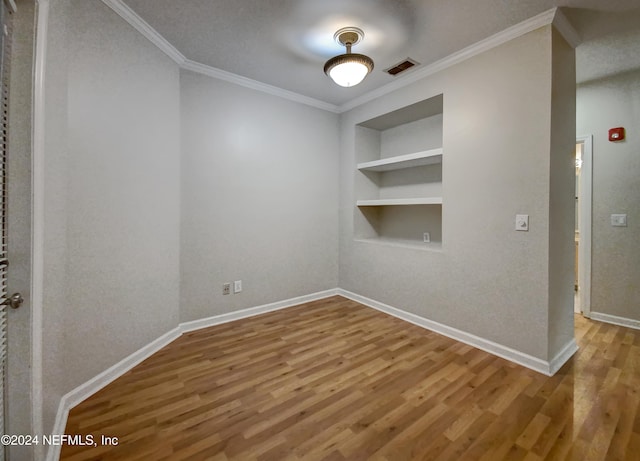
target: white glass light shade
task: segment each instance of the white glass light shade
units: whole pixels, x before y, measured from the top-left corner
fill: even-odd
[[[368,73],[372,71],[374,64],[372,60],[367,56],[360,54],[349,53],[336,56],[326,62],[324,68],[325,73],[337,84],[344,87],[350,87],[356,85],[362,81]]]
[[[349,87],[357,85],[365,78],[369,71],[367,66],[359,62],[346,62],[337,65],[329,70],[329,75],[335,83],[343,87]]]

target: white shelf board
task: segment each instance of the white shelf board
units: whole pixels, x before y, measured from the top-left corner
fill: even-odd
[[[424,251],[439,252],[439,253],[443,252],[442,246],[442,242],[433,242],[425,243],[418,240],[408,240],[383,237],[376,237],[374,238],[355,238],[354,241],[363,243],[380,245],[414,249]]]
[[[441,148],[407,154],[368,162],[360,163],[356,166],[359,170],[376,171],[390,171],[419,166],[423,166],[442,162],[442,157],[443,149]]]
[[[391,199],[358,200],[357,199],[356,205],[360,207],[371,206],[395,206],[418,205],[442,205],[442,197],[422,197],[420,198],[413,198]]]

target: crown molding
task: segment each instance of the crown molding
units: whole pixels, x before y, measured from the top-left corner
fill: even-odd
[[[185,56],[129,7],[120,0],[102,0],[102,2],[110,8],[162,51],[175,62],[181,66],[186,60]]]
[[[14,13],[18,12],[17,11],[17,7],[15,1],[16,0],[5,0],[5,3],[10,10]]]
[[[551,24],[556,16],[557,8],[553,8],[495,34],[420,69],[416,70],[400,79],[387,84],[339,106],[340,113],[342,113],[409,85],[466,60],[544,26]]]
[[[343,113],[450,67],[539,28],[551,24],[558,30],[571,46],[575,47],[582,41],[579,35],[559,8],[553,8],[480,41],[403,77],[351,100],[339,106],[316,99],[203,64],[188,59],[136,13],[120,0],[100,0],[120,16],[178,64],[181,68],[262,92],[335,113]]]
[[[338,106],[277,87],[219,69],[187,59],[184,55],[143,19],[129,7],[120,0],[101,0],[105,4],[161,50],[182,68],[188,70],[269,94],[338,114]]]
[[[566,16],[560,8],[557,8],[553,21],[554,26],[572,48],[575,48],[582,43],[582,38],[567,18]]]
[[[331,112],[336,113],[340,112],[338,106],[306,96],[277,87],[219,69],[186,59],[184,63],[181,64],[181,68],[222,80],[255,90],[314,107]]]

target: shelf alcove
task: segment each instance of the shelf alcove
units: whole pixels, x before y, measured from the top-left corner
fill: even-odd
[[[355,238],[361,241],[439,250],[442,244],[442,176],[443,154],[442,142],[443,122],[443,94],[433,97],[360,123],[356,127],[356,168],[355,172],[356,202]]]

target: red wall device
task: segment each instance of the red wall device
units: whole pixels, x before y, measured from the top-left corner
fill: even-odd
[[[609,137],[609,141],[615,142],[617,141],[621,141],[625,139],[625,132],[624,127],[615,127],[617,128],[613,128],[609,129],[608,133]]]

